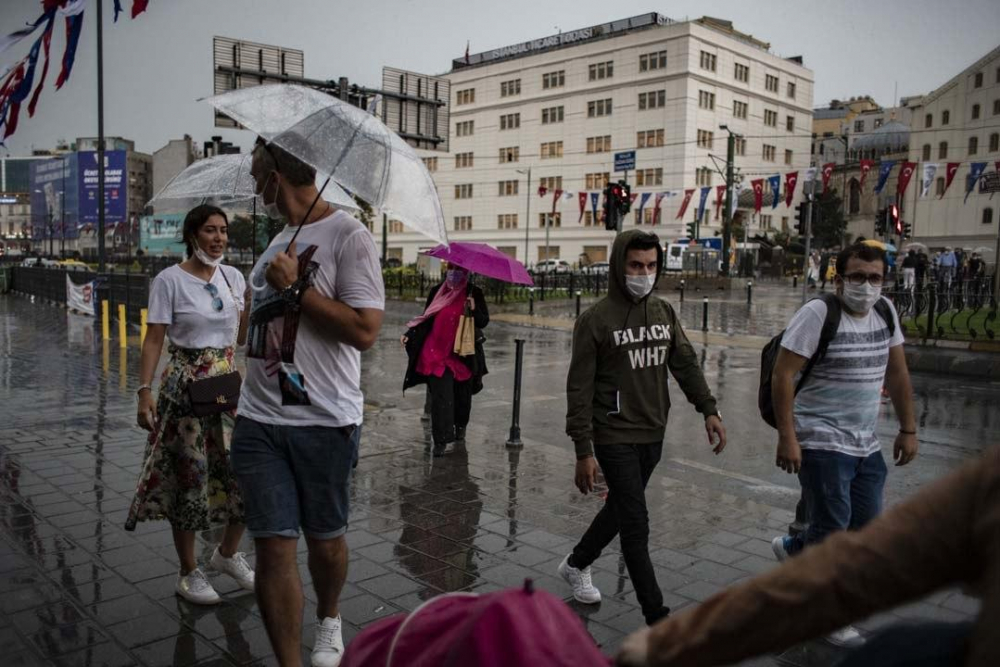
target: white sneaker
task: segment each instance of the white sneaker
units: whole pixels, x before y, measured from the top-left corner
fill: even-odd
[[[210,562],[213,568],[219,572],[227,574],[237,581],[242,588],[249,591],[254,591],[254,572],[247,562],[243,552],[235,552],[232,557],[227,558],[222,555],[217,547],[213,553]]]
[[[865,641],[864,637],[852,626],[848,625],[826,636],[826,641],[837,646],[849,648],[854,648],[863,645]]]
[[[327,617],[318,622],[316,628],[314,649],[311,655],[311,667],[339,667],[344,651],[344,645],[342,637],[342,626],[341,615],[334,618]]]
[[[557,569],[558,574],[572,586],[574,599],[585,604],[595,604],[601,602],[601,595],[599,591],[593,584],[591,578],[591,569],[589,566],[581,570],[571,566],[568,563],[569,555],[560,564]]]
[[[219,603],[221,598],[211,585],[205,575],[200,569],[196,568],[183,577],[179,573],[175,589],[176,593],[186,600],[195,604],[210,605]]]
[[[786,536],[780,536],[774,538],[771,542],[772,551],[779,562],[785,562],[790,556],[787,550]]]

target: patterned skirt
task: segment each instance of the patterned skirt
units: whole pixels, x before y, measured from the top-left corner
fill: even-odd
[[[196,418],[192,413],[187,387],[192,380],[226,374],[235,368],[232,348],[191,350],[170,345],[170,360],[162,373],[157,404],[158,427],[148,436],[143,465],[125,525],[126,530],[134,530],[138,521],[167,519],[175,529],[193,531],[207,530],[217,525],[243,524],[244,508],[238,485],[229,460],[229,442],[233,415],[228,413]]]

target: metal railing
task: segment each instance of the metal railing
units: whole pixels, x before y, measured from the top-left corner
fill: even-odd
[[[11,287],[13,291],[41,298],[53,303],[65,304],[67,300],[66,279],[68,275],[74,283],[81,284],[98,279],[98,273],[88,270],[69,270],[61,268],[18,267],[13,268],[12,282]],[[109,302],[112,317],[116,317],[118,304],[126,305],[128,323],[138,324],[140,320],[140,311],[147,306],[150,277],[145,274],[127,272],[108,274],[98,282],[96,299],[106,298]],[[99,306],[95,310],[96,315],[100,313]]]
[[[1000,326],[997,297],[993,290],[994,280],[989,275],[977,278],[961,280],[940,280],[908,285],[899,280],[883,290],[883,294],[893,302],[899,315],[901,325],[907,335],[920,337],[926,340],[991,341],[1000,340]]]
[[[531,288],[535,299],[541,301],[556,299],[573,299],[578,291],[587,296],[597,296],[607,292],[608,284],[608,274],[598,273],[572,272],[561,273],[532,273],[535,284],[533,288],[475,275],[473,280],[484,292],[485,297],[495,303],[500,304],[508,302],[527,302],[531,297]],[[405,299],[426,298],[431,288],[440,282],[440,277],[401,269],[385,269],[383,275],[386,295],[390,298]]]

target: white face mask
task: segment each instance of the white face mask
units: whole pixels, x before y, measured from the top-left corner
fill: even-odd
[[[647,275],[625,275],[626,286],[630,294],[636,298],[642,298],[649,294],[652,290],[657,278],[656,274],[651,274]]]
[[[853,285],[845,282],[843,288],[843,297],[845,305],[852,311],[857,313],[864,314],[868,313],[881,296],[881,286],[876,286],[872,285],[866,281],[863,285]]]
[[[195,243],[194,256],[202,263],[213,268],[218,266],[224,261],[224,255],[221,255],[217,258],[212,258],[199,247]]]
[[[264,202],[264,195],[273,178],[273,174],[269,175],[264,187],[262,188],[260,196],[264,211],[268,218],[272,220],[279,220],[283,218],[277,203],[278,190],[276,190],[274,202],[268,203]],[[276,189],[278,188],[277,183],[275,183]]]

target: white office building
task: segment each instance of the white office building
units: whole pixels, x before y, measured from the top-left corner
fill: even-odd
[[[728,131],[743,135],[734,143],[737,178],[748,191],[751,180],[796,170],[801,173],[809,166],[813,99],[813,74],[799,59],[774,55],[769,44],[735,30],[729,22],[707,17],[679,23],[653,13],[458,58],[446,77],[450,84],[449,152],[422,151],[437,184],[451,239],[486,242],[531,265],[547,256],[575,262],[605,261],[614,236],[591,213],[589,193],[600,192],[607,181],[626,176],[613,170],[614,153],[635,150],[636,169],[627,174],[633,193],[651,193],[640,222],[632,212],[625,219],[625,229],[640,223],[658,232],[665,242],[683,236],[699,205],[696,191],[683,220],[676,219],[682,196],[663,198],[657,227],[653,227],[655,194],[713,186],[699,236],[714,236],[723,222],[716,215],[715,186],[724,183]],[[410,264],[429,242],[395,222],[389,222],[388,254]],[[791,207],[766,208],[752,221],[752,231],[786,228],[797,200]],[[586,212],[581,216],[576,194],[588,192]],[[552,192],[560,189],[574,196],[554,202]],[[546,222],[551,221],[549,244],[546,252]],[[538,196],[539,185],[547,189],[545,197]]]

